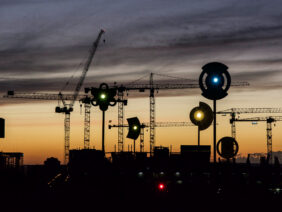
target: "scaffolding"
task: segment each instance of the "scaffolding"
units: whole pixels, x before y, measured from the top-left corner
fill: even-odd
[[[4,169],[13,168],[17,169],[23,166],[23,155],[25,154],[16,152],[14,153],[4,152],[0,152],[0,169]]]

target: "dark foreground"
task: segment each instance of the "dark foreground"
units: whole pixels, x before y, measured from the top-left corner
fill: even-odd
[[[222,162],[218,164],[197,164],[179,165],[166,161],[149,159],[141,163],[135,160],[118,161],[114,163],[104,159],[93,163],[81,164],[72,163],[69,167],[41,166],[26,166],[20,169],[9,169],[1,170],[0,177],[1,208],[11,211],[109,211],[117,210],[122,211],[172,211],[235,210],[252,210],[264,207],[282,209],[282,167],[278,164],[270,165],[265,162],[257,165]]]

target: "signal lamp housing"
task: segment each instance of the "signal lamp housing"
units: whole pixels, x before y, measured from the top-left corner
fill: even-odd
[[[109,88],[109,87],[106,83],[102,83],[99,88],[91,88],[91,94],[92,94],[94,98],[91,100],[91,104],[94,106],[99,106],[100,110],[105,111],[107,110],[109,106],[115,106],[117,102],[116,98],[115,98],[117,94],[117,89],[113,88]]]
[[[206,98],[210,99],[211,100],[218,100],[223,98],[229,94],[227,92],[231,84],[231,78],[229,72],[227,71],[228,67],[225,65],[221,63],[217,62],[211,62],[213,63],[209,63],[202,67],[203,70],[200,75],[199,80],[199,84],[202,91],[202,95]]]
[[[198,107],[193,108],[190,113],[190,118],[191,122],[199,127],[199,130],[204,130],[208,128],[211,124],[213,120],[213,112],[211,108],[206,103],[200,102]]]
[[[129,132],[128,130],[127,138],[130,138],[135,140],[139,137],[140,133],[141,129],[140,131],[141,125],[139,119],[136,117],[132,117],[134,118],[128,118],[127,120],[129,127]]]

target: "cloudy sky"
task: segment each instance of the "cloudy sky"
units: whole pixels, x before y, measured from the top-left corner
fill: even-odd
[[[203,65],[212,61],[218,61],[226,64],[234,81],[247,81],[251,84],[248,88],[234,89],[229,101],[223,102],[222,108],[236,107],[269,106],[279,107],[282,102],[281,94],[282,64],[282,4],[280,0],[216,0],[212,1],[208,0],[199,1],[195,0],[125,0],[121,1],[107,0],[47,0],[0,0],[0,92],[4,94],[7,90],[26,91],[49,91],[56,92],[62,89],[70,77],[74,75],[73,86],[82,70],[79,64],[83,62],[88,55],[88,50],[102,28],[106,31],[105,37],[106,43],[101,42],[85,82],[85,86],[101,82],[119,82],[132,81],[152,72],[178,77],[197,79]],[[12,104],[16,102],[1,99],[3,115],[7,104]],[[202,100],[200,96],[195,102]],[[195,91],[195,95],[201,94]]]
[[[106,30],[105,44],[101,44],[93,65],[89,72],[87,82],[100,81],[119,81],[134,80],[146,73],[154,72],[159,73],[165,73],[173,76],[197,78],[201,68],[206,63],[212,61],[219,61],[227,64],[234,80],[242,80],[251,82],[255,86],[264,86],[270,88],[280,88],[281,64],[282,21],[281,14],[282,3],[278,0],[263,1],[240,1],[234,0],[198,1],[194,0],[184,1],[149,1],[102,1],[84,0],[80,1],[64,0],[5,1],[0,0],[0,56],[1,92],[9,88],[19,90],[32,89],[36,91],[47,90],[58,91],[67,80],[76,70],[79,64],[86,58],[91,44],[95,39],[101,27]]]

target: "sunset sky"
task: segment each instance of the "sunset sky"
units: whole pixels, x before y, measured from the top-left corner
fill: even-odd
[[[239,88],[231,87],[226,98],[218,102],[218,110],[239,107],[282,107],[282,70],[282,17],[281,12],[282,4],[281,0],[250,0],[246,1],[230,0],[199,1],[193,0],[154,0],[95,1],[91,0],[16,0],[12,1],[0,0],[0,90],[2,95],[9,90],[21,92],[72,92],[83,69],[79,65],[88,55],[88,51],[92,43],[96,38],[101,28],[105,29],[105,43],[101,42],[85,81],[85,87],[104,82],[111,83],[115,82],[120,83],[129,82],[145,76],[144,80],[149,80],[149,73],[153,72],[181,78],[198,79],[202,66],[209,62],[218,61],[227,65],[233,81],[247,81],[251,86]],[[0,98],[0,117],[6,118],[6,138],[0,140],[0,151],[11,151],[24,152],[24,164],[41,164],[48,157],[56,157],[63,162],[64,136],[64,115],[54,113],[57,101],[46,101],[16,100]],[[189,121],[189,112],[200,100],[212,105],[212,101],[202,98],[200,88],[170,92],[161,90],[156,96],[156,121]],[[262,122],[254,126],[250,123],[237,123],[237,140],[240,148],[239,153],[243,155],[256,152],[266,152],[266,123]],[[197,127],[180,127],[178,128],[157,128],[156,133],[156,145],[172,146],[174,151],[178,151],[181,144],[197,144]],[[143,122],[149,122],[149,93],[141,95],[131,92],[128,97],[128,104],[125,108],[125,118],[136,116]],[[71,117],[71,148],[83,148],[83,119],[77,102]],[[93,107],[91,113],[91,146],[101,150],[101,111]],[[273,130],[273,151],[282,151],[282,123],[277,122]],[[224,136],[232,136],[228,117],[218,116],[218,139]],[[117,129],[106,129],[106,151],[113,151],[117,140]],[[201,144],[212,144],[212,129],[210,128],[201,133]],[[117,124],[117,107],[108,109],[106,120]],[[145,150],[149,150],[149,132],[145,134]],[[63,91],[62,89],[71,76],[74,76],[70,84]],[[155,76],[155,81],[169,80],[169,78]],[[125,150],[132,141],[125,138]],[[255,114],[252,116],[267,116],[267,114]],[[250,117],[250,115],[241,115],[241,117]]]

